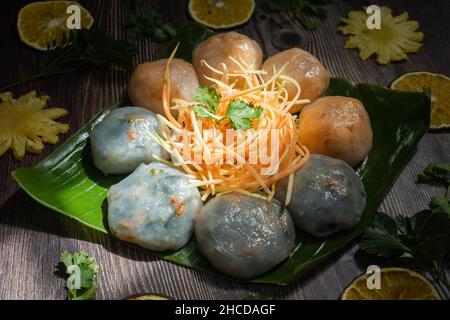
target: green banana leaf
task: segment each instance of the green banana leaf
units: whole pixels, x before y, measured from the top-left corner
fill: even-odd
[[[397,92],[377,86],[362,84],[355,85],[343,79],[332,78],[327,95],[339,95],[353,97],[362,101],[370,116],[374,134],[373,147],[367,159],[357,170],[365,186],[368,195],[366,208],[360,224],[352,230],[340,233],[326,239],[317,239],[298,231],[296,248],[289,258],[263,276],[250,280],[253,282],[285,285],[294,281],[307,271],[343,247],[361,234],[369,224],[380,203],[404,165],[414,152],[416,145],[429,128],[430,95],[419,93]],[[13,176],[24,190],[39,203],[101,232],[108,233],[105,223],[105,199],[108,188],[113,184],[121,180],[124,176],[106,176],[97,170],[92,161],[88,140],[90,131],[104,116],[125,102],[107,108],[93,119],[63,144],[51,155],[33,168],[21,169],[13,172]],[[219,274],[199,253],[195,240],[191,240],[185,247],[176,252],[154,254],[168,261],[191,268]],[[192,49],[200,41],[213,33],[208,30],[193,23],[184,29],[188,34],[181,33],[168,47],[163,55],[167,56],[179,41],[180,45],[177,56],[190,61]]]

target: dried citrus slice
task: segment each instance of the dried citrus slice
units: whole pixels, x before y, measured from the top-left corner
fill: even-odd
[[[255,4],[254,0],[190,0],[189,5],[189,12],[194,20],[202,24],[210,27],[216,29],[228,28],[243,24],[249,20],[253,13],[255,8]]]
[[[372,274],[365,274],[355,279],[342,295],[342,300],[439,300],[441,299],[438,293],[434,287],[426,278],[411,270],[402,268],[385,268],[381,270],[380,289],[369,289],[367,285],[367,279]]]
[[[20,38],[26,44],[36,49],[46,51],[51,44],[59,45],[63,43],[65,39],[68,39],[69,34],[69,30],[66,25],[67,20],[73,13],[67,13],[68,6],[75,5],[80,8],[80,24],[81,28],[90,28],[94,20],[90,13],[83,7],[79,4],[73,1],[45,1],[43,2],[33,2],[23,7],[19,12],[17,25]]]
[[[391,84],[391,88],[395,90],[408,91],[413,91],[422,92],[424,87],[429,87],[431,90],[431,123],[430,127],[433,129],[450,128],[450,78],[444,75],[425,72],[413,72],[402,75]]]

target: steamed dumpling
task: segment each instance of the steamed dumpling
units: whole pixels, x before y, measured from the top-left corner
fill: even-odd
[[[146,62],[137,66],[131,77],[128,86],[128,95],[133,104],[146,108],[157,114],[165,115],[162,102],[163,77],[167,59],[163,59],[151,62]],[[171,95],[170,99],[178,98],[189,102],[192,101],[192,95],[199,85],[197,76],[191,64],[180,59],[173,59],[170,66]]]
[[[352,166],[358,165],[367,155],[371,149],[373,136],[370,119],[368,114],[360,101],[353,98],[337,96],[328,96],[322,98],[307,106],[303,109],[299,117],[300,141],[308,148],[311,153],[326,155],[343,160]]]
[[[294,226],[288,212],[275,200],[271,202],[240,194],[236,193],[212,198],[204,207],[195,224],[195,232],[198,245],[200,250],[215,268],[233,277],[240,278],[253,278],[266,272],[289,256],[290,252],[294,248],[295,234]]]
[[[362,181],[352,168],[343,161],[320,155],[311,155],[307,162],[295,173],[291,199],[288,208],[296,226],[314,236],[319,237],[326,237],[339,231],[351,229],[357,225],[361,218],[366,204],[366,193]],[[284,203],[288,185],[288,177],[277,184],[275,197]]]
[[[200,194],[197,188],[191,185],[186,175],[176,169],[158,162],[154,162],[148,165],[141,165],[129,176],[119,183],[112,186],[108,192],[108,221],[111,232],[119,239],[139,245],[147,249],[157,251],[178,250],[188,242],[193,231],[194,220],[202,208],[202,202]]]
[[[294,78],[299,84],[301,88],[301,92],[300,99],[307,99],[314,101],[324,94],[329,85],[330,76],[327,70],[318,59],[308,52],[298,48],[293,48],[274,55],[265,61],[262,67],[262,69],[268,73],[264,77],[266,80],[273,76],[274,72],[274,67],[278,72],[286,63],[287,65],[283,73],[283,74]],[[286,89],[290,99],[293,99],[297,93],[297,89],[295,85],[291,83],[286,83]],[[301,105],[296,108],[291,110],[292,113],[299,111]]]
[[[149,163],[154,159],[154,155],[161,158],[168,159],[169,155],[164,150],[151,136],[149,132],[160,135],[162,130],[161,125],[155,114],[148,110],[138,107],[124,107],[113,110],[107,115],[95,126],[90,135],[90,140],[93,159],[96,167],[106,174],[122,174],[131,173],[140,163]]]
[[[262,50],[257,42],[244,35],[234,32],[228,32],[214,35],[209,38],[196,47],[193,53],[193,65],[198,76],[200,84],[204,86],[212,86],[214,83],[204,77],[220,78],[219,74],[215,73],[202,63],[204,59],[209,65],[218,70],[224,71],[222,63],[226,64],[228,73],[238,72],[241,69],[230,58],[230,56],[236,60],[251,68],[259,69],[262,62]]]

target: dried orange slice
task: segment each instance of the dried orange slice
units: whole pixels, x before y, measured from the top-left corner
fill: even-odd
[[[26,44],[36,49],[46,51],[50,45],[61,45],[68,39],[70,30],[67,27],[66,23],[71,14],[67,12],[68,7],[72,5],[78,6],[80,10],[80,27],[89,29],[92,25],[94,20],[90,13],[86,9],[76,2],[72,1],[44,1],[42,2],[34,2],[27,5],[22,8],[18,15],[17,25],[20,38]]]
[[[380,278],[380,289],[368,289],[367,280],[371,274],[365,274],[355,279],[342,295],[341,299],[344,300],[441,300],[439,294],[431,283],[424,277],[412,270],[401,268],[386,268],[381,269]]]
[[[253,13],[255,8],[255,4],[254,0],[190,0],[189,5],[189,12],[194,20],[202,24],[215,29],[220,29],[229,28],[243,24],[249,20]]]
[[[413,72],[402,75],[391,84],[391,88],[395,90],[422,92],[424,87],[429,87],[431,90],[431,123],[430,127],[433,129],[450,128],[450,78],[441,74],[438,74],[426,72]]]

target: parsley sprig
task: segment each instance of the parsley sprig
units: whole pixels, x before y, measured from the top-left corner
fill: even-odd
[[[450,292],[450,284],[445,271],[445,263],[450,259],[450,200],[447,195],[443,197],[432,197],[428,209],[421,211],[410,217],[391,217],[383,213],[377,213],[368,229],[363,236],[359,246],[365,252],[387,258],[393,263],[405,264],[430,274],[441,288],[443,293],[448,296]],[[428,182],[445,183],[448,189],[450,185],[450,164],[430,164],[418,177],[418,182]]]
[[[175,36],[177,32],[175,27],[172,24],[162,21],[161,15],[160,11],[154,8],[144,9],[144,0],[127,0],[130,6],[132,11],[129,15],[125,25],[128,35],[131,36],[144,37],[149,36],[155,40],[161,42],[169,40]]]
[[[262,107],[256,107],[251,103],[241,100],[232,100],[228,105],[225,116],[218,116],[216,113],[219,106],[221,98],[217,91],[214,87],[207,87],[201,86],[193,93],[193,101],[200,103],[193,107],[194,112],[196,113],[197,117],[202,118],[213,119],[217,121],[221,121],[227,118],[234,130],[247,130],[252,128],[251,120],[259,118],[262,112]]]
[[[85,252],[82,251],[71,254],[67,251],[63,251],[60,256],[60,262],[65,266],[68,277],[68,286],[67,288],[68,300],[94,300],[96,297],[96,291],[97,287],[95,278],[99,271],[99,267],[96,263],[94,259]]]
[[[317,16],[321,18],[325,17],[327,13],[326,6],[331,3],[331,0],[265,0],[265,5],[269,10],[277,12],[287,12],[292,13],[299,23],[305,28],[309,30],[317,29],[318,24],[312,20],[311,20],[310,16]]]

